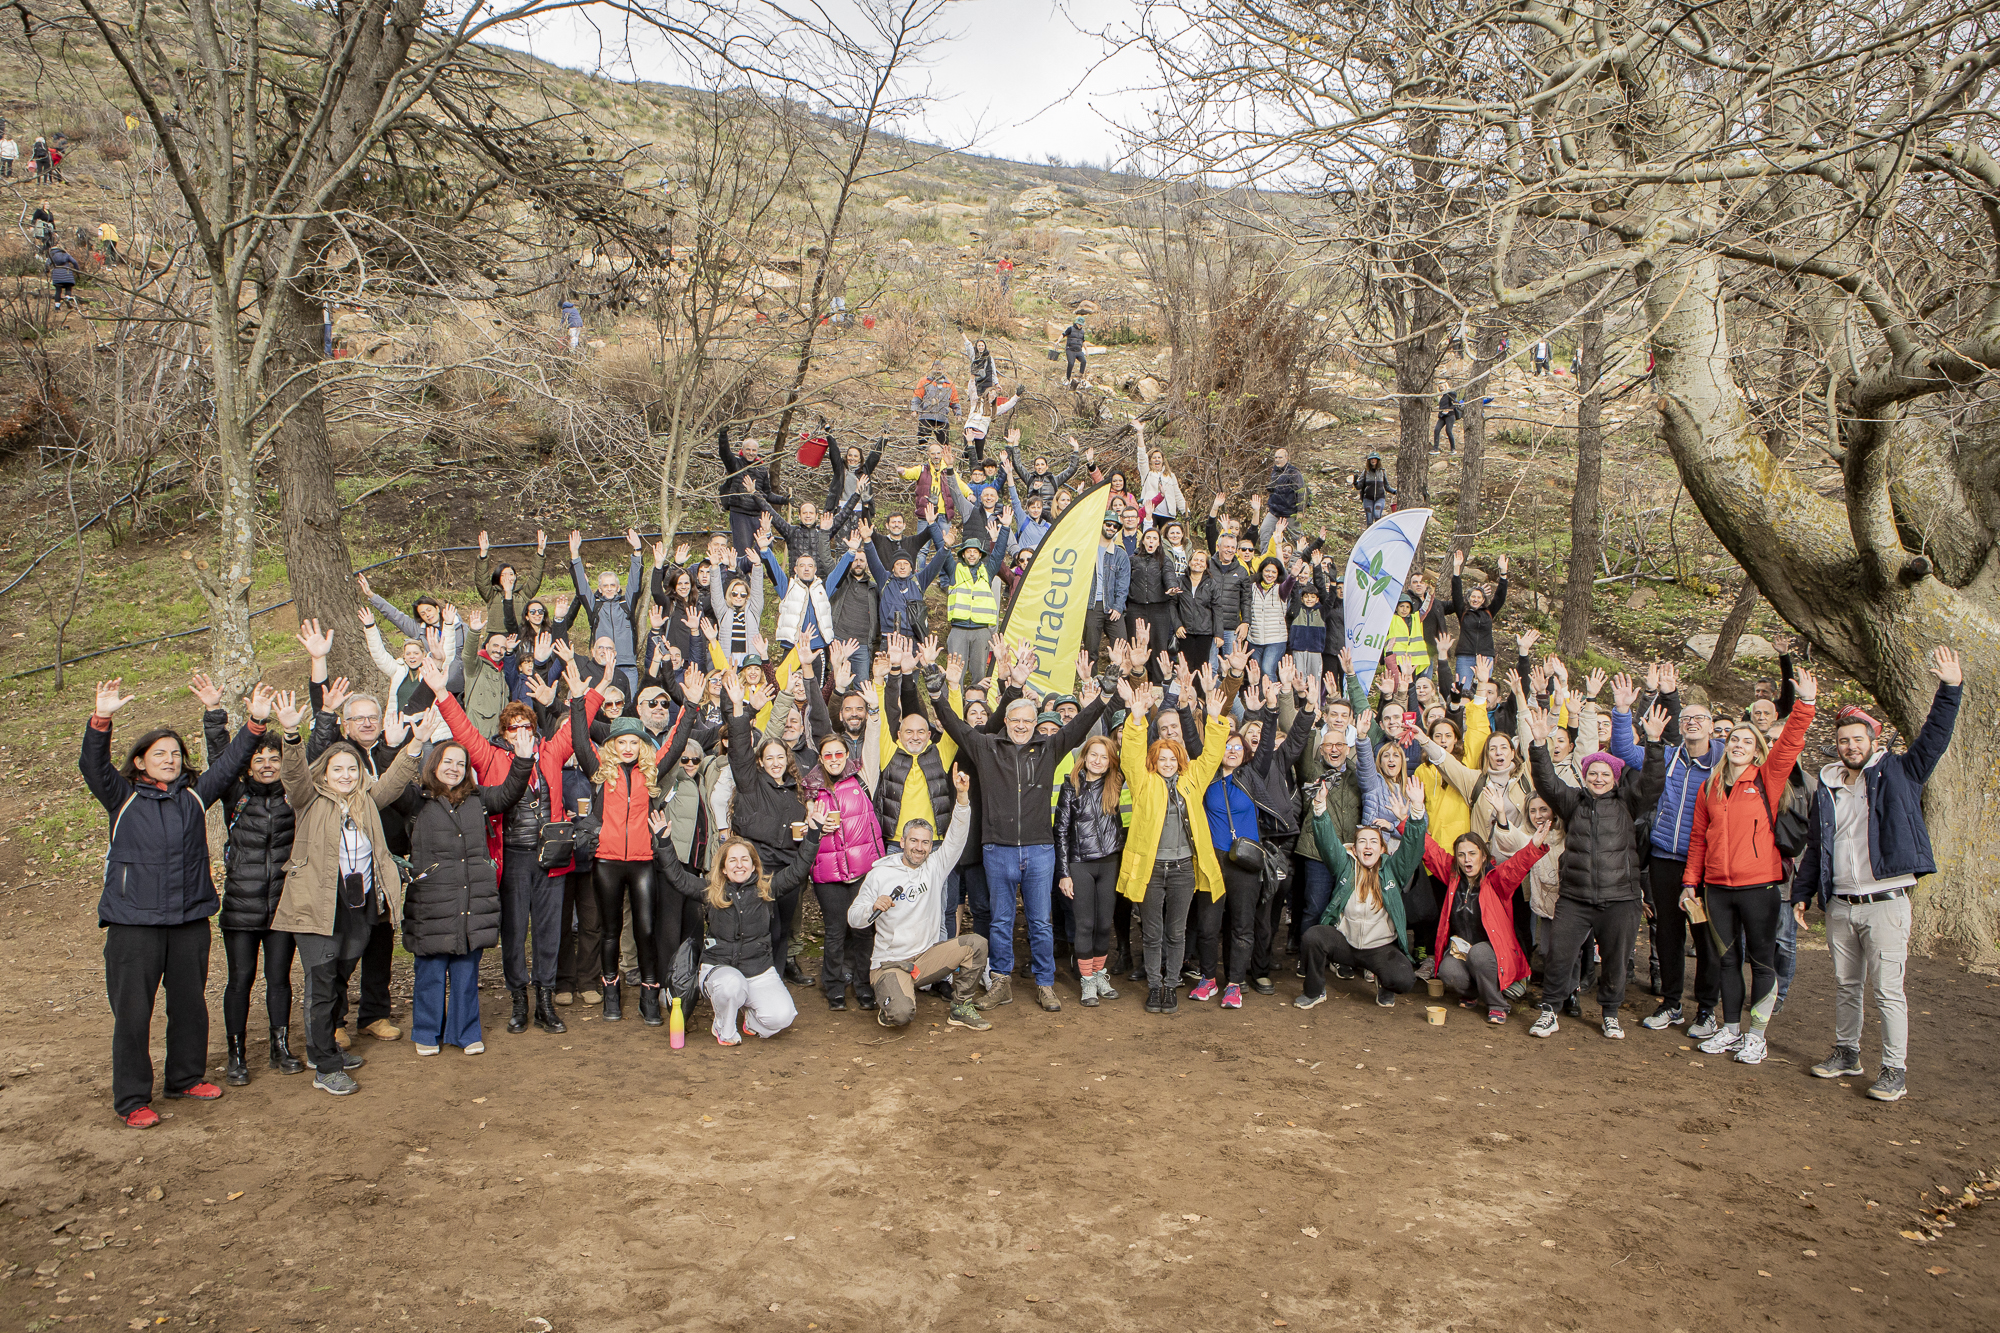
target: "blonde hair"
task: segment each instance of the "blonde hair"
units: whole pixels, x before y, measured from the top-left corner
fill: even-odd
[[[657,798],[660,793],[657,762],[659,753],[645,738],[631,737],[638,742],[639,753],[635,762],[649,793]],[[608,782],[607,770],[618,767],[622,763],[609,754],[611,746],[624,737],[614,738],[595,748],[599,769],[599,784]]]
[[[1116,813],[1119,807],[1124,779],[1121,771],[1117,748],[1108,737],[1095,736],[1086,741],[1079,753],[1067,780],[1080,795],[1084,781],[1093,780],[1086,772],[1085,763],[1092,750],[1101,747],[1106,753],[1109,765],[1102,779],[1102,808],[1105,813]]]
[[[1732,724],[1723,738],[1725,746],[1739,731],[1752,735],[1755,743],[1754,758],[1734,777],[1739,780],[1751,767],[1761,767],[1769,758],[1770,744],[1768,737],[1749,720],[1740,720]],[[1720,801],[1725,797],[1724,784],[1731,778],[1728,772],[1730,765],[1725,753],[1725,757],[1715,764],[1703,787],[1715,800]]]
[[[1381,866],[1388,854],[1387,839],[1380,829],[1368,826],[1356,831],[1357,845],[1359,836],[1363,833],[1372,833],[1376,838],[1383,856],[1373,866],[1363,865],[1357,854],[1353,855],[1355,871],[1355,893],[1365,903],[1377,908],[1383,908],[1384,902],[1381,886]]]
[[[730,838],[716,850],[704,898],[708,906],[717,909],[725,909],[731,906],[724,867],[728,851],[740,845],[749,853],[753,868],[753,881],[757,886],[759,898],[767,902],[774,901],[769,877],[764,874],[761,859],[752,843],[742,838]]]

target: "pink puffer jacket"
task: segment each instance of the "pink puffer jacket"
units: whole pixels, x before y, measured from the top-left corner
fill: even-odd
[[[849,773],[818,793],[821,799],[833,802],[839,811],[841,824],[839,833],[822,836],[811,878],[817,883],[841,882],[863,877],[886,852],[880,823],[866,785],[858,775]]]

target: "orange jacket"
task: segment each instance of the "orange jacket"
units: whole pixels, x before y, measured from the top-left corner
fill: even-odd
[[[597,859],[618,862],[651,861],[654,853],[652,831],[648,823],[652,797],[636,764],[620,764],[606,756],[596,776],[602,822],[597,853]]]
[[[1747,768],[1724,796],[1712,784],[1705,782],[1697,798],[1684,875],[1685,886],[1747,887],[1781,883],[1785,873],[1772,826],[1774,807],[1785,799],[1786,784],[1804,745],[1806,733],[1814,716],[1814,704],[1796,701],[1783,730],[1764,763]],[[1718,771],[1728,761],[1718,760]]]

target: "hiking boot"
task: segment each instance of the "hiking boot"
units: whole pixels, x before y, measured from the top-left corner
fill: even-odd
[[[359,1084],[348,1074],[341,1069],[327,1073],[316,1073],[313,1083],[314,1087],[336,1096],[351,1095],[359,1090]]]
[[[1101,969],[1093,975],[1097,985],[1097,992],[1100,999],[1109,1000],[1114,1000],[1118,998],[1118,992],[1111,986],[1106,972]]]
[[[350,1071],[365,1066],[366,1058],[343,1050],[340,1054],[343,1070]]]
[[[362,1030],[376,1040],[385,1041],[395,1041],[401,1038],[403,1031],[386,1019],[379,1019],[366,1025]]]
[[[1538,1016],[1529,1030],[1530,1037],[1545,1038],[1555,1035],[1559,1030],[1557,1012],[1554,1008],[1545,1006],[1540,1009]]]
[[[847,1008],[847,1002],[845,990],[843,987],[840,991],[827,993],[825,997],[828,1009],[833,1012],[844,1012]]]
[[[853,986],[856,1002],[862,1012],[872,1012],[878,1009],[879,1001],[872,987],[864,982],[854,982]],[[943,993],[944,998],[949,999],[949,992],[947,988]],[[944,987],[944,982],[938,982],[937,987]]]
[[[1396,1003],[1396,993],[1385,987],[1378,987],[1375,1001],[1378,1007],[1387,1008],[1394,1007]]]
[[[566,1025],[557,1014],[551,988],[544,986],[536,986],[535,1025],[546,1033],[558,1035],[566,1033]]]
[[[1733,1050],[1744,1040],[1741,1031],[1729,1026],[1720,1027],[1712,1036],[1697,1045],[1697,1050],[1706,1054],[1722,1054]]]
[[[1738,1062],[1750,1065],[1761,1064],[1768,1054],[1767,1040],[1764,1033],[1755,1031],[1743,1033],[1743,1040],[1732,1056]]]
[[[1037,985],[1036,990],[1036,999],[1041,1009],[1046,1012],[1059,1012],[1063,1006],[1052,985]]]
[[[1642,1027],[1648,1030],[1655,1031],[1680,1025],[1685,1020],[1683,1008],[1667,1000],[1663,1000],[1653,1013],[1642,1020]]]
[[[1151,1014],[1163,1013],[1162,988],[1150,985],[1144,1007],[1144,1012]]]
[[[1205,1002],[1216,995],[1218,988],[1213,979],[1204,978],[1191,989],[1188,995],[1189,1000],[1195,1002]]]
[[[1179,1003],[1179,997],[1178,988],[1173,986],[1162,987],[1161,1014],[1173,1015],[1178,1013]]]
[[[1867,1090],[1867,1097],[1880,1101],[1899,1101],[1906,1093],[1905,1070],[1885,1065],[1881,1068],[1876,1080]]]
[[[516,1034],[525,1032],[529,1022],[529,1009],[527,987],[508,987],[512,1006],[510,1016],[505,1028],[508,1032]]]
[[[1625,1036],[1620,1019],[1614,1014],[1607,1013],[1602,1016],[1601,1025],[1602,1034],[1606,1039],[1623,1040]]]
[[[949,1025],[966,1028],[975,1031],[989,1030],[993,1025],[981,1015],[975,1004],[969,1001],[953,1003],[947,1019]]]
[[[1303,1010],[1310,1009],[1326,1002],[1328,996],[1324,993],[1314,994],[1309,992],[1300,994],[1293,1002],[1295,1008]]]
[[[1815,1077],[1826,1079],[1861,1076],[1864,1072],[1858,1056],[1858,1048],[1837,1046],[1829,1057],[1812,1067],[1811,1072]]]
[[[1232,983],[1224,988],[1221,1007],[1240,1010],[1242,1006],[1242,990],[1239,984]]]
[[[240,1033],[227,1036],[228,1055],[225,1070],[225,1079],[231,1086],[245,1086],[250,1080],[247,1059],[247,1036]]]
[[[996,973],[987,991],[973,1002],[978,1009],[985,1011],[1012,1003],[1011,984],[1011,976]]]
[[[1711,1008],[1700,1008],[1694,1022],[1688,1029],[1688,1036],[1697,1041],[1706,1040],[1721,1030],[1721,1024]]]

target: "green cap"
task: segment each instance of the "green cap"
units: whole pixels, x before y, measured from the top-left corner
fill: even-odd
[[[644,726],[637,718],[627,715],[622,715],[610,722],[607,738],[607,742],[627,735],[643,740],[650,739]]]

